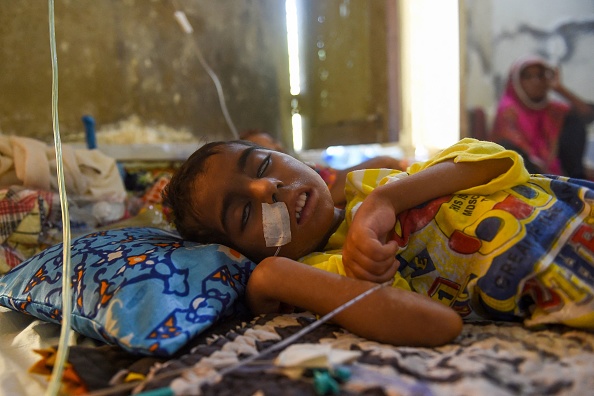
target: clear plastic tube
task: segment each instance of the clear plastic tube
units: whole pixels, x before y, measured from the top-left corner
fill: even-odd
[[[71,253],[70,248],[71,242],[68,204],[63,171],[62,148],[59,129],[58,106],[58,71],[55,32],[54,1],[48,0],[51,62],[52,66],[52,117],[56,158],[58,185],[61,207],[63,230],[63,257],[62,280],[62,319],[59,346],[49,385],[45,395],[58,395],[62,384],[62,377],[68,353],[71,330],[72,292],[70,285],[71,261]]]
[[[234,138],[235,139],[239,139],[239,134],[231,118],[226,105],[223,89],[219,79],[215,72],[211,68],[206,61],[195,39],[193,42],[198,59],[201,64],[214,83],[218,96],[220,107],[226,122]],[[180,10],[175,10],[174,16],[178,22],[182,30],[187,34],[193,34],[193,29],[184,12]],[[174,2],[174,7],[178,8],[176,2]]]

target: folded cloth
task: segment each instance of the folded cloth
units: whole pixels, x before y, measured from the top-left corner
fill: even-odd
[[[1,276],[12,269],[26,259],[22,256],[17,251],[9,246],[2,244],[4,245],[0,245],[0,276]]]
[[[62,145],[62,157],[65,183],[68,194],[77,198],[91,201],[106,200],[118,202],[123,202],[126,196],[124,184],[114,159],[105,155],[98,150],[76,149],[68,145]],[[0,186],[22,185],[29,188],[50,191],[57,191],[55,148],[35,139],[21,137],[0,135]]]
[[[50,241],[45,233],[48,229],[48,224],[53,222],[58,208],[53,206],[59,202],[57,194],[46,191],[32,190],[18,186],[14,186],[9,189],[0,189],[0,275],[14,267],[24,260],[38,253],[54,241]]]

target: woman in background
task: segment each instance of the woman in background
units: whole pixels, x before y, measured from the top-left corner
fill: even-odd
[[[594,120],[594,105],[585,102],[562,84],[558,68],[552,67],[541,58],[534,56],[527,56],[519,59],[512,65],[504,94],[499,103],[490,139],[509,149],[517,151],[524,159],[526,167],[530,173],[539,173],[563,175],[576,178],[586,178],[583,158],[587,140],[586,125]],[[551,89],[567,101],[566,103],[547,98]]]

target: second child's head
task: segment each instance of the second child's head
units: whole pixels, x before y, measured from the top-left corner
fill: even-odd
[[[165,202],[173,211],[175,225],[183,238],[204,243],[221,243],[233,248],[255,261],[274,255],[277,247],[266,247],[263,224],[262,203],[284,202],[288,208],[292,240],[281,248],[279,255],[296,259],[315,250],[324,242],[335,222],[334,205],[329,191],[323,179],[310,167],[289,155],[241,141],[227,142],[215,142],[204,145],[193,154],[174,175],[165,190]]]
[[[240,139],[245,141],[249,141],[258,145],[265,148],[282,152],[286,152],[281,142],[268,133],[258,130],[252,129],[244,132],[240,135]]]

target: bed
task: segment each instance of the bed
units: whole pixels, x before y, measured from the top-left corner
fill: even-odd
[[[85,301],[72,313],[76,318],[64,381],[64,394],[117,395],[137,394],[274,395],[366,394],[371,395],[518,395],[587,395],[594,385],[594,334],[561,326],[553,326],[529,330],[517,323],[483,321],[466,323],[461,335],[450,344],[435,348],[396,347],[362,339],[330,323],[320,323],[312,313],[273,314],[253,317],[246,309],[241,295],[254,264],[221,246],[195,244],[180,240],[166,231],[148,227],[129,227],[81,236],[72,242],[73,262],[77,274],[84,273],[74,286],[76,300]],[[5,308],[0,309],[1,394],[36,395],[45,389],[58,342],[59,324],[50,323],[58,303],[55,282],[62,250],[55,244],[0,279],[0,304],[22,310],[30,315]],[[165,278],[136,269],[124,280],[107,272],[119,273],[132,262],[141,266],[144,262],[158,263]],[[25,290],[34,278],[37,285],[26,293],[28,305],[13,292],[8,303],[6,290]],[[186,262],[192,269],[183,276],[173,276],[166,269],[171,263],[183,273]],[[103,260],[106,255],[113,258],[106,271]],[[180,293],[182,284],[193,285],[187,293]],[[202,260],[199,267],[191,264],[197,256]],[[141,262],[129,259],[151,254]],[[114,289],[102,288],[105,278]],[[96,309],[104,299],[108,303],[100,309]],[[13,281],[21,284],[4,287]],[[164,294],[165,288],[176,293]]]
[[[320,327],[295,342],[292,347],[313,344],[320,349],[356,352],[343,365],[351,374],[343,381],[337,380],[339,394],[401,394],[406,395],[503,394],[587,394],[592,388],[593,338],[591,334],[560,328],[529,332],[517,324],[481,322],[465,325],[462,335],[453,343],[437,348],[394,347],[364,340],[329,324]],[[199,388],[200,381],[190,373],[200,373],[200,367],[223,367],[235,356],[247,355],[252,345],[259,350],[287,337],[316,319],[308,313],[285,315],[271,315],[257,318],[222,335],[217,333],[192,349],[191,353],[152,368],[149,378],[161,378],[136,389],[156,389],[168,387],[179,394],[197,393],[217,395],[226,394],[320,394],[323,388],[306,369],[296,379],[288,368],[279,367],[280,363],[291,359],[279,359],[277,354],[266,356],[258,363],[242,366],[220,378],[214,377]],[[180,373],[180,368],[188,368],[187,372]]]
[[[363,339],[326,322],[307,332],[317,321],[312,312],[251,316],[241,297],[254,264],[236,252],[222,246],[193,244],[182,240],[164,226],[167,214],[158,207],[159,192],[167,181],[168,171],[153,171],[136,177],[127,187],[127,209],[136,204],[135,215],[117,223],[80,229],[72,245],[76,275],[77,319],[69,353],[69,365],[63,381],[65,394],[117,395],[135,394],[276,395],[364,394],[369,395],[585,395],[594,390],[594,334],[557,325],[528,330],[519,323],[466,322],[462,334],[451,344],[436,348],[396,347]],[[0,340],[0,395],[37,395],[45,391],[59,337],[59,278],[61,250],[58,240],[59,223],[55,215],[56,197],[47,191],[15,189],[3,198],[4,266],[15,267],[22,261],[28,265],[16,275],[0,277]],[[27,245],[21,237],[33,229],[42,236]],[[181,301],[171,312],[162,309],[170,300]],[[195,270],[196,256],[202,260],[199,273]],[[113,264],[113,273],[106,272],[105,263]],[[27,290],[20,296],[14,290]]]
[[[395,347],[364,340],[330,324],[324,324],[296,341],[292,346],[306,346],[313,344],[324,351],[335,350],[356,352],[339,367],[347,369],[348,379],[334,380],[338,387],[327,390],[327,394],[408,395],[581,395],[590,394],[594,386],[594,334],[560,327],[528,331],[519,324],[507,323],[478,322],[465,324],[462,334],[451,344],[436,348]],[[285,339],[313,322],[316,318],[308,312],[259,316],[250,320],[236,318],[217,324],[196,338],[182,351],[168,359],[131,355],[116,347],[101,345],[80,336],[70,351],[70,361],[86,391],[95,395],[141,394],[153,390],[171,390],[172,394],[233,395],[323,395],[324,381],[315,382],[312,366],[299,373],[277,366],[278,351],[219,377],[217,373],[234,364]],[[29,395],[40,394],[46,387],[46,376],[26,372],[41,357],[33,352],[33,348],[46,348],[56,343],[59,330],[57,325],[31,319],[19,313],[3,310],[0,314],[3,370],[2,371],[2,394]],[[70,384],[71,391],[80,391],[81,387]],[[125,382],[126,378],[140,381]]]

